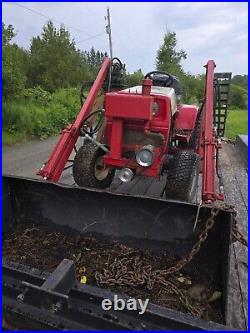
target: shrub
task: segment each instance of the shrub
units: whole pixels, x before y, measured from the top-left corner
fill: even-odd
[[[24,89],[23,94],[22,92],[23,97],[27,100],[34,101],[36,101],[41,105],[47,106],[51,100],[52,96],[51,95],[48,91],[43,90],[40,86],[35,86],[37,87]]]
[[[2,120],[5,139],[10,138],[11,135],[18,138],[33,137],[44,139],[51,135],[56,134],[70,122],[74,120],[80,109],[79,100],[79,90],[74,88],[66,89],[60,89],[53,94],[48,93],[39,87],[27,89],[26,88],[24,96],[18,100],[6,102],[3,103]]]

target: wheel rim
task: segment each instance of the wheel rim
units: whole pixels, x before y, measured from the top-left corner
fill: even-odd
[[[105,166],[103,162],[103,156],[99,156],[96,160],[95,165],[95,178],[100,181],[105,180],[109,174],[110,168],[105,168]]]

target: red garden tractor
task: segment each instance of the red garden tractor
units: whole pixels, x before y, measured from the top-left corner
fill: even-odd
[[[140,86],[125,88],[123,82],[124,65],[118,60],[106,58],[87,96],[83,96],[85,88],[81,89],[81,109],[74,122],[65,128],[49,159],[38,173],[47,181],[7,175],[3,177],[3,260],[2,265],[3,319],[19,329],[100,330],[230,330],[224,324],[232,323],[232,303],[240,292],[236,289],[231,290],[234,274],[230,274],[230,250],[232,246],[232,233],[235,229],[235,210],[225,205],[217,205],[216,200],[223,200],[223,189],[218,164],[218,151],[225,127],[230,73],[214,73],[215,63],[210,59],[206,66],[204,97],[200,107],[182,104],[180,82],[173,75],[156,71],[147,73]],[[159,179],[162,193],[169,200],[129,194],[123,195],[104,189],[110,186],[115,175],[125,182],[129,182],[134,177],[151,177]],[[106,311],[102,305],[105,299],[120,295],[125,301],[138,294],[151,300],[144,316],[136,311]],[[57,184],[63,171],[72,166],[76,186]],[[191,287],[174,281],[181,275],[188,277]],[[202,200],[198,205],[192,203],[199,187]],[[167,294],[171,296],[170,306],[160,302]],[[194,288],[195,299],[187,298],[188,292]],[[211,297],[205,296],[204,301],[199,301],[205,291],[211,292]],[[219,299],[210,303],[215,293],[220,293]],[[154,294],[152,288],[156,282],[158,291]],[[141,260],[143,252],[147,254],[146,260]],[[150,266],[155,260],[160,266]],[[205,306],[213,310],[212,316]],[[216,173],[219,180],[217,189]],[[177,306],[172,308],[176,300]]]
[[[220,137],[224,132],[226,113],[220,101],[220,90],[221,84],[227,82],[230,73],[214,74],[215,64],[213,60],[209,60],[206,65],[206,73],[204,99],[199,109],[196,105],[186,105],[181,103],[181,88],[178,79],[169,73],[154,71],[146,74],[140,86],[133,87],[124,89],[122,80],[124,67],[118,58],[111,59],[106,58],[103,63],[98,75],[90,90],[74,123],[63,130],[60,140],[53,151],[48,161],[38,173],[45,179],[57,182],[63,171],[71,153],[75,146],[79,136],[83,136],[83,144],[76,153],[73,163],[73,176],[76,183],[81,187],[106,188],[110,186],[116,171],[120,179],[125,182],[131,181],[133,177],[142,176],[160,178],[163,173],[167,172],[167,180],[164,189],[166,198],[190,202],[194,201],[198,184],[199,174],[202,174],[202,202],[211,202],[218,199],[223,201],[223,190],[221,185],[217,194],[215,182],[217,157],[220,146]],[[106,91],[102,107],[93,112],[93,106],[98,93],[103,87]]]

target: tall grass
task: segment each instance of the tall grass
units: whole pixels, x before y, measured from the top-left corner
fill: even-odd
[[[226,123],[226,133],[225,133],[228,138],[234,140],[236,139],[237,135],[242,134],[248,134],[248,112],[246,109],[245,111],[241,110],[230,110],[228,114],[227,120]]]
[[[61,89],[49,96],[46,95],[44,99],[32,98],[32,96],[27,97],[23,97],[15,101],[4,102],[2,110],[3,134],[3,144],[10,144],[28,138],[35,138],[44,139],[51,135],[56,134],[70,122],[74,120],[80,108],[79,101],[79,90],[74,88],[70,88],[68,89]]]

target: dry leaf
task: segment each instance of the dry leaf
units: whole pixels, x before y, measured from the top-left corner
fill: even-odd
[[[177,279],[180,283],[184,283],[185,282],[185,278],[183,277],[178,277]]]
[[[79,268],[79,274],[85,273],[86,272],[86,268],[83,266]]]
[[[209,304],[210,303],[214,302],[220,299],[222,295],[222,292],[218,291],[215,291],[210,297],[208,300]]]
[[[80,282],[82,284],[86,284],[87,282],[87,278],[84,274],[82,277],[81,275]]]

